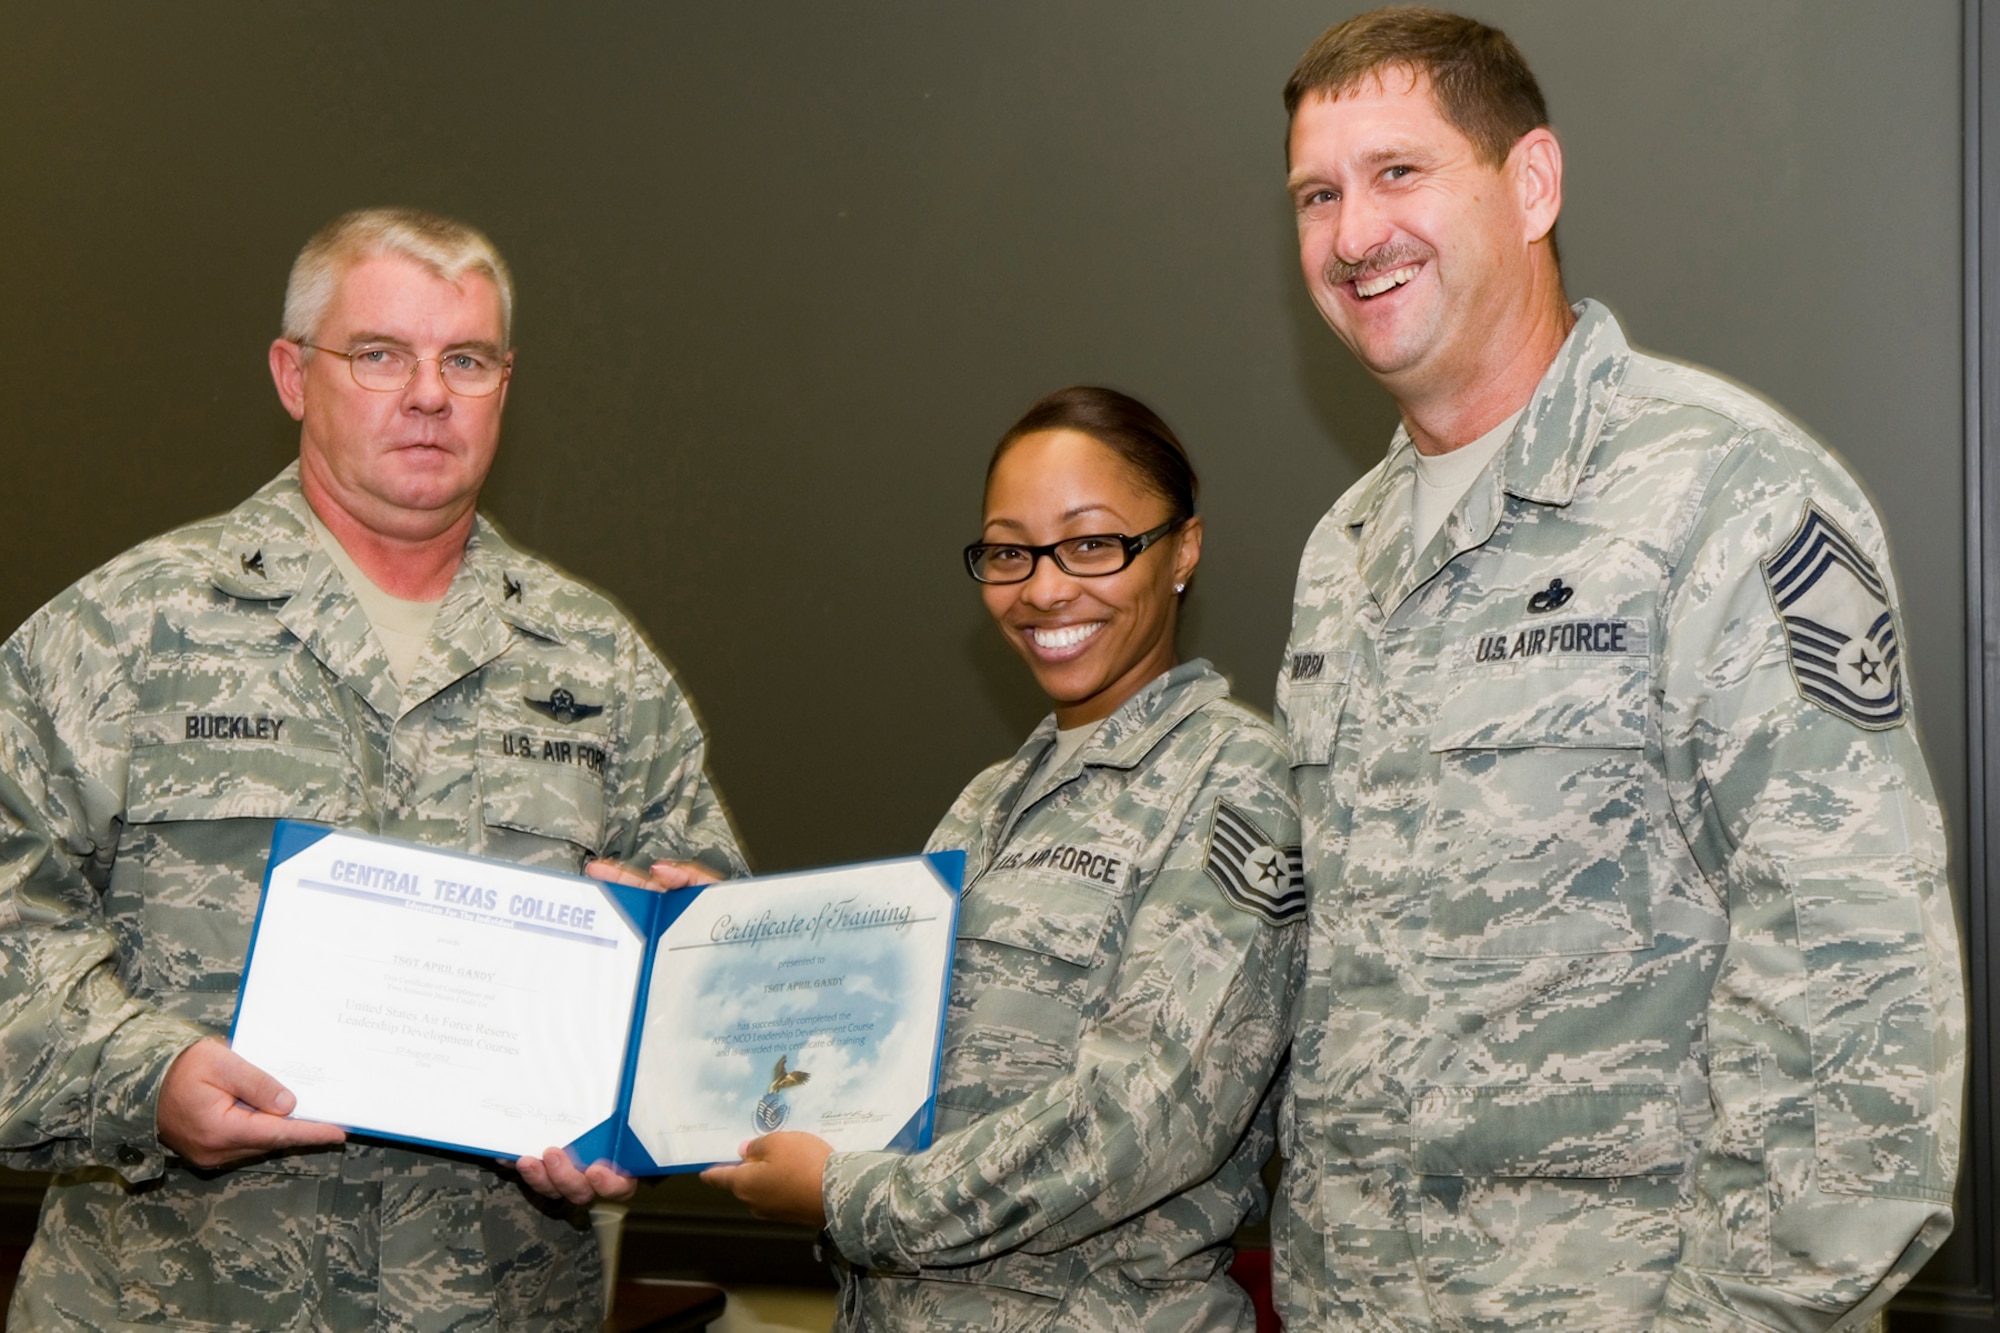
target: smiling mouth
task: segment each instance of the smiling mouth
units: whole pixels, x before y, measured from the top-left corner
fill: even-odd
[[[1029,635],[1036,647],[1045,651],[1059,653],[1077,648],[1102,629],[1104,621],[1045,628],[1037,627],[1030,628]]]
[[[1371,298],[1401,286],[1413,279],[1419,272],[1421,265],[1411,264],[1365,278],[1359,278],[1354,281],[1354,290],[1357,296],[1364,299]]]

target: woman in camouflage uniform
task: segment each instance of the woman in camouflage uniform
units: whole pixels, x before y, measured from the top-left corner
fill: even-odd
[[[966,551],[990,614],[1056,706],[1017,754],[976,777],[932,836],[930,850],[964,849],[968,862],[939,1087],[937,1141],[922,1154],[835,1153],[815,1135],[781,1132],[751,1142],[744,1164],[705,1173],[765,1215],[821,1226],[840,1273],[842,1329],[1252,1330],[1248,1297],[1226,1277],[1232,1232],[1266,1203],[1259,1173],[1272,1147],[1268,1090],[1287,1042],[1287,1016],[1303,944],[1297,820],[1281,744],[1264,720],[1228,699],[1226,682],[1203,661],[1178,663],[1173,640],[1180,600],[1201,552],[1193,470],[1169,428],[1141,404],[1109,390],[1077,387],[1044,397],[1001,439],[988,472],[983,540]]]

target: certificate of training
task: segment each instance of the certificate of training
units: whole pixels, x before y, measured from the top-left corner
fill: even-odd
[[[843,1151],[926,1144],[957,903],[922,857],[748,882],[760,892],[739,896],[720,884],[692,898],[661,935],[639,1040],[629,1125],[641,1149],[656,1162],[734,1160],[744,1139],[782,1128],[814,1133]]]
[[[368,836],[285,822],[277,830],[230,1044],[296,1094],[298,1117],[338,1123],[359,1132],[511,1158],[566,1145],[581,1161],[607,1159],[633,1173],[662,1173],[734,1159],[743,1140],[782,1127],[816,1132],[841,1148],[918,1148],[928,1143],[963,859],[952,853],[653,893]]]

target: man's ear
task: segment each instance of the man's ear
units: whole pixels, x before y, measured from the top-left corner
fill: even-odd
[[[272,343],[269,350],[270,370],[281,402],[294,420],[303,420],[305,408],[305,369],[301,344],[280,338]]]
[[[1548,128],[1540,127],[1523,136],[1509,153],[1508,173],[1516,188],[1523,213],[1526,243],[1533,244],[1547,237],[1555,226],[1562,202],[1562,156],[1559,142]]]

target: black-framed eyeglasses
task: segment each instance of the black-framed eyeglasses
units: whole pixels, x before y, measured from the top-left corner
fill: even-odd
[[[1075,577],[1102,577],[1123,571],[1144,551],[1184,523],[1185,517],[1177,517],[1135,537],[1116,533],[1079,536],[1044,545],[978,542],[968,545],[964,551],[967,568],[973,579],[985,584],[1015,584],[1030,579],[1040,558],[1049,556],[1060,570]]]
[[[504,357],[473,349],[452,350],[435,357],[418,357],[405,348],[368,344],[347,353],[317,344],[303,342],[299,344],[344,359],[356,384],[374,392],[399,392],[413,381],[420,363],[433,360],[447,389],[458,396],[483,397],[495,393],[510,375],[510,367]]]

